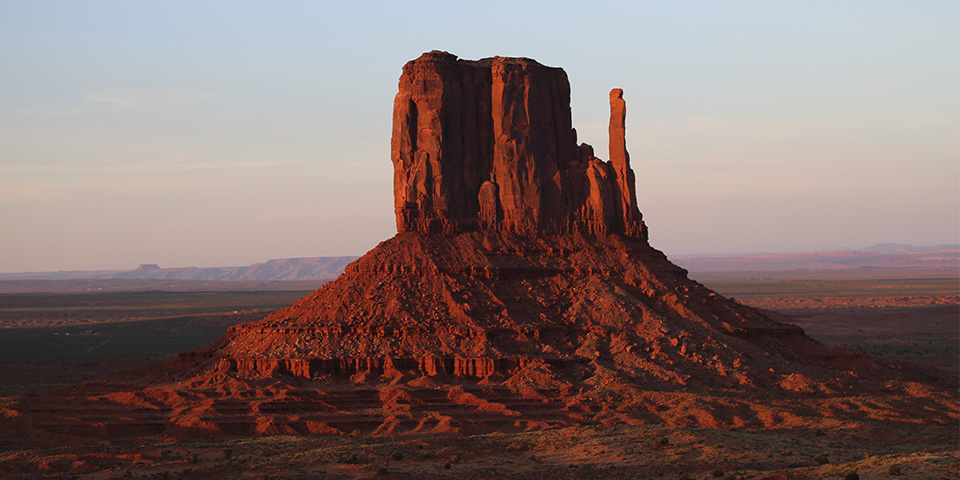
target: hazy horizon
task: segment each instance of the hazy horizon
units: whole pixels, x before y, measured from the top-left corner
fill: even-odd
[[[6,272],[0,271],[0,276],[5,275],[43,273],[70,272],[127,272],[135,270],[142,266],[157,266],[163,269],[187,269],[191,268],[212,269],[244,268],[254,265],[277,261],[296,260],[318,258],[331,258],[352,257],[359,258],[363,254],[351,255],[321,255],[307,257],[267,258],[254,261],[248,264],[220,265],[165,265],[152,262],[143,262],[119,268],[102,268],[71,270],[57,269],[59,270]],[[792,251],[772,252],[768,251],[716,253],[672,253],[668,255],[672,259],[680,259],[722,257],[780,256],[787,257],[796,255],[815,254],[829,254],[841,252],[862,252],[867,251],[874,247],[889,245],[897,245],[916,248],[929,248],[942,247],[946,250],[953,250],[960,249],[960,244],[916,245],[912,245],[885,243],[879,243],[873,245],[856,248],[840,248],[828,250],[808,251]]]
[[[812,252],[863,248],[887,242],[918,245],[960,244],[960,3],[949,1],[774,4],[760,1],[687,5],[659,2],[538,4],[504,2],[465,6],[416,2],[339,5],[293,2],[267,6],[251,2],[0,2],[0,58],[5,66],[0,85],[0,272],[120,270],[151,262],[166,267],[247,265],[277,258],[360,255],[395,233],[389,141],[393,99],[403,64],[428,50],[445,50],[466,59],[521,55],[565,70],[570,80],[573,120],[580,141],[588,143],[606,160],[607,92],[622,87],[627,104],[627,146],[636,175],[638,203],[650,230],[650,244],[670,255]]]

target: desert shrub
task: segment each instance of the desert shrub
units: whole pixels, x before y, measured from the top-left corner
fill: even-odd
[[[453,455],[451,458],[451,463],[455,464],[459,463],[461,459],[459,455]]]
[[[341,463],[348,464],[356,464],[360,463],[358,458],[354,453],[351,453],[341,458]]]
[[[715,469],[711,471],[710,470],[710,475],[715,478],[718,478],[723,477],[725,472],[719,469]]]
[[[228,448],[223,450],[224,458],[229,459],[232,457],[233,451],[233,450]]]
[[[889,466],[887,470],[887,474],[893,476],[897,476],[901,475],[902,471],[900,465],[896,464],[893,464]]]
[[[355,429],[348,435],[352,438],[357,438],[361,436],[362,435],[360,430],[359,429]]]
[[[404,458],[403,452],[396,451],[391,454],[391,459],[395,461],[402,461]]]
[[[380,466],[377,470],[377,475],[381,476],[385,476],[389,474],[389,471],[386,466]]]
[[[665,437],[662,437],[654,441],[653,445],[656,449],[657,448],[665,446],[669,444],[669,440]]]
[[[844,480],[859,480],[860,478],[857,472],[849,472],[844,476]]]
[[[825,454],[820,454],[813,458],[813,461],[820,465],[824,465],[830,463],[830,461],[827,455]]]
[[[447,469],[448,470],[452,468],[452,466],[450,462],[447,462],[443,464],[443,469]]]
[[[193,464],[197,463],[197,460],[196,456],[192,453],[188,453],[185,459],[187,462]]]

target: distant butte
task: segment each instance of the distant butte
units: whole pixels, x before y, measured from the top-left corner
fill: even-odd
[[[392,154],[398,234],[348,265],[340,278],[260,321],[238,325],[212,345],[156,367],[51,395],[35,395],[7,408],[7,417],[42,430],[87,435],[247,435],[360,432],[382,435],[412,432],[467,432],[534,429],[570,425],[660,422],[708,427],[787,428],[814,431],[829,416],[839,428],[879,417],[905,428],[915,422],[949,425],[957,420],[953,400],[939,373],[879,362],[847,349],[829,349],[810,339],[799,327],[776,322],[763,313],[710,291],[648,244],[646,228],[636,204],[635,181],[625,143],[625,105],[620,88],[610,92],[610,161],[595,158],[592,147],[577,142],[569,105],[570,88],[564,71],[528,59],[496,57],[472,62],[436,50],[404,65],[394,106]]]

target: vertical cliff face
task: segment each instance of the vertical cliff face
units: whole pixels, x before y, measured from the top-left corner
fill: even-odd
[[[630,158],[626,148],[625,134],[626,108],[622,89],[617,88],[610,91],[610,106],[611,112],[609,126],[609,148],[610,162],[615,173],[619,192],[618,212],[623,220],[625,233],[635,235],[639,234],[642,230],[642,218],[636,203],[635,178],[634,173],[630,165]]]
[[[595,157],[591,146],[578,143],[571,120],[569,83],[563,69],[547,67],[529,59],[497,57],[468,62],[446,52],[431,52],[405,64],[394,106],[392,157],[395,169],[395,202],[398,231],[451,234],[482,229],[530,235],[573,232],[592,234],[618,233],[643,239],[646,235],[635,197],[634,177],[625,148],[625,107],[620,88],[611,92],[611,162],[605,162]]]

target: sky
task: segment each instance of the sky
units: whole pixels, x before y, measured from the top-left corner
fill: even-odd
[[[393,99],[403,64],[429,50],[444,50],[466,59],[519,55],[565,69],[570,80],[573,121],[580,139],[606,158],[609,89],[622,87],[627,104],[627,145],[637,180],[637,193],[652,245],[670,255],[795,252],[861,248],[887,242],[927,245],[960,243],[960,3],[954,1],[809,1],[453,2],[45,1],[0,0],[0,272],[131,269],[144,262],[168,267],[246,265],[275,258],[360,255],[395,233],[389,141]]]

